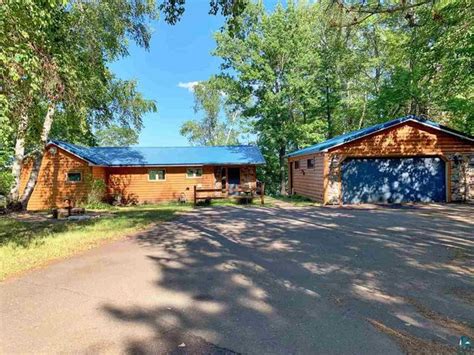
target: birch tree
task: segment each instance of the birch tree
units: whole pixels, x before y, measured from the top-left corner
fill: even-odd
[[[195,114],[203,114],[201,118],[185,121],[181,127],[180,133],[187,138],[190,143],[194,145],[234,145],[239,143],[239,138],[243,132],[243,128],[240,121],[240,113],[239,108],[230,101],[230,94],[231,88],[226,78],[214,77],[207,81],[198,83],[194,88],[194,110]]]
[[[1,28],[7,32],[1,35],[5,45],[2,49],[2,78],[6,78],[2,96],[2,125],[13,127],[10,139],[14,140],[15,152],[12,167],[13,182],[9,197],[13,202],[18,201],[25,206],[36,183],[42,150],[49,139],[51,130],[58,115],[82,121],[84,126],[103,125],[115,120],[122,124],[141,128],[141,115],[145,112],[156,109],[154,103],[143,99],[137,92],[134,83],[116,80],[107,67],[107,63],[128,54],[128,38],[148,49],[151,33],[147,23],[157,15],[154,2],[117,0],[101,2],[68,2],[50,1],[47,6],[27,1],[28,6],[20,6],[13,2],[7,2],[2,10],[6,16],[1,16],[6,25]],[[29,180],[23,194],[19,197],[19,179],[26,146],[32,151],[36,151]],[[30,18],[39,26],[32,26]]]

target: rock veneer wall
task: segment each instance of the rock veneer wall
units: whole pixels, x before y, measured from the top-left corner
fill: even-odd
[[[456,202],[462,201],[463,202],[474,202],[474,154],[458,154],[451,154],[447,157],[450,165],[451,170],[449,178],[450,180],[450,185],[451,201]]]
[[[328,171],[326,191],[326,204],[339,204],[341,201],[341,182],[340,178],[342,157],[341,155],[334,154],[328,156]]]

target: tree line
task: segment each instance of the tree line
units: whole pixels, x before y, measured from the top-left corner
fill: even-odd
[[[321,0],[315,3],[287,1],[286,7],[280,4],[270,11],[260,2],[248,4],[243,12],[222,30],[215,33],[216,47],[213,54],[222,60],[220,71],[207,81],[202,83],[196,94],[197,102],[210,100],[203,92],[221,91],[220,100],[223,111],[230,106],[241,124],[242,132],[248,133],[261,148],[268,164],[259,170],[259,176],[273,193],[286,193],[286,170],[285,155],[289,152],[327,139],[340,134],[409,114],[427,117],[472,135],[474,131],[473,63],[474,43],[472,39],[474,4],[466,0],[369,2],[334,0]],[[220,122],[206,110],[203,118],[184,125],[182,131],[193,143],[222,144],[222,140],[208,139],[207,136],[225,137],[224,131],[236,118],[223,112]],[[210,125],[214,130],[193,130],[189,128]],[[239,134],[234,130],[234,141],[239,142]]]

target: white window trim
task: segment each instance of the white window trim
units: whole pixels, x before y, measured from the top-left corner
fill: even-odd
[[[83,176],[82,171],[78,171],[72,170],[74,171],[68,171],[66,174],[66,182],[68,183],[75,184],[83,182]],[[69,174],[80,174],[80,180],[78,181],[70,181],[69,178]]]
[[[162,182],[166,181],[167,173],[167,172],[165,168],[155,168],[151,169],[148,169],[147,172],[147,180],[150,182]],[[160,171],[158,170],[163,170],[165,174],[164,179],[156,179],[154,180],[150,179],[150,171]]]
[[[193,179],[202,178],[204,173],[203,170],[203,168],[199,168],[199,167],[197,168],[186,168],[186,170],[185,174],[187,179]],[[200,169],[201,171],[201,176],[188,176],[188,170],[192,170],[190,169],[195,170]]]

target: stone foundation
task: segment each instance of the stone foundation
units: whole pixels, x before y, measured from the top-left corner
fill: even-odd
[[[450,179],[451,187],[451,201],[456,202],[474,202],[474,154],[451,154],[447,156],[451,169]]]
[[[342,156],[338,155],[328,155],[328,183],[326,189],[326,199],[327,197],[326,204],[339,204],[341,196],[340,195],[341,190],[340,173],[340,169],[342,158]]]

